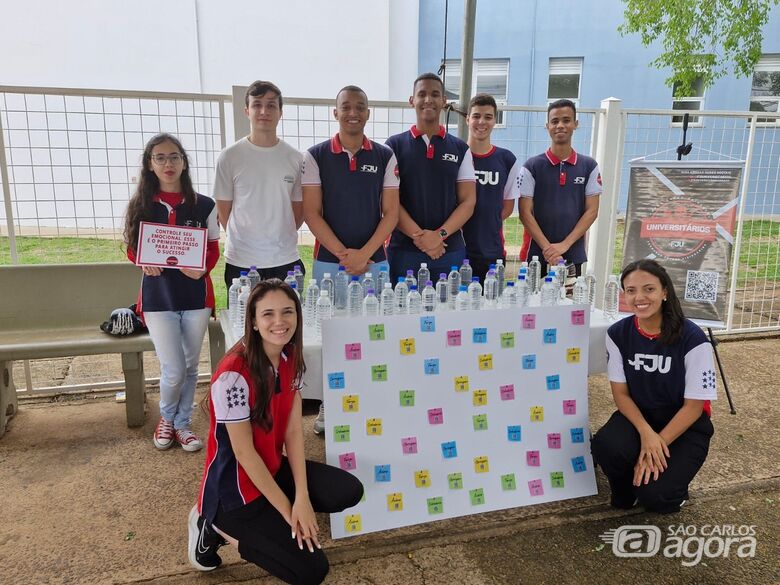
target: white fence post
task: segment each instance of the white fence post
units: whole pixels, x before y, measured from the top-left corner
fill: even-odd
[[[621,99],[610,97],[601,102],[602,113],[599,114],[598,134],[595,157],[600,166],[603,188],[599,206],[599,215],[589,231],[588,240],[588,269],[593,270],[597,283],[595,302],[597,307],[602,308],[604,286],[612,269],[615,240],[616,219],[619,194],[624,132],[624,121],[621,111]]]
[[[13,221],[13,211],[11,203],[11,195],[6,156],[5,149],[5,143],[3,133],[2,117],[0,114],[0,177],[2,184],[3,197],[9,241],[9,245],[11,260],[11,264],[18,264],[18,258],[15,235],[15,229]]]

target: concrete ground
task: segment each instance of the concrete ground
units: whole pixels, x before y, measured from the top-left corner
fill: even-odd
[[[716,431],[707,462],[692,485],[690,502],[675,516],[657,516],[638,510],[622,512],[609,509],[605,479],[598,473],[599,496],[464,517],[336,541],[324,540],[332,566],[327,584],[461,584],[588,583],[780,583],[780,477],[778,419],[780,388],[775,373],[780,345],[777,337],[726,342],[719,346],[738,412],[730,416],[722,385],[713,415]],[[157,405],[157,396],[150,393],[146,426],[137,430],[125,427],[124,405],[94,397],[50,403],[24,403],[0,443],[0,584],[143,583],[166,585],[278,582],[240,560],[235,550],[222,548],[224,567],[205,575],[190,568],[186,555],[186,515],[195,498],[202,469],[203,453],[190,454],[178,449],[158,453],[151,443]],[[696,564],[697,540],[690,539],[685,550],[691,558],[668,558],[660,554],[647,558],[618,558],[598,535],[623,525],[658,525],[665,539],[669,526],[698,531],[711,527],[754,525],[756,545],[754,558],[741,558],[735,545],[728,556],[702,557]],[[592,430],[596,430],[611,414],[613,405],[605,376],[593,376],[589,385]],[[324,442],[310,432],[317,406],[306,405],[306,455],[324,461]],[[197,410],[193,427],[202,434],[207,428],[207,415]],[[319,521],[325,535],[329,532],[328,518]],[[717,553],[717,541],[707,550]]]

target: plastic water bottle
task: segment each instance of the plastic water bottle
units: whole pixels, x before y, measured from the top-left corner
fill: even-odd
[[[327,290],[324,289],[320,291],[320,295],[316,303],[315,326],[315,330],[316,338],[321,341],[322,339],[322,323],[332,317],[333,310],[330,298]]]
[[[481,308],[482,296],[482,287],[479,282],[479,278],[475,275],[472,280],[467,289],[468,295],[470,299],[471,305],[471,310],[478,310]]]
[[[351,280],[348,286],[347,305],[347,314],[352,317],[356,316],[360,316],[362,311],[363,289],[359,281],[359,276],[352,276]]]
[[[294,277],[295,277],[299,292],[303,295],[304,289],[304,274],[302,270],[300,265],[296,264],[293,269]]]
[[[515,286],[515,282],[510,280],[506,282],[506,286],[501,296],[501,304],[502,308],[512,308],[518,306],[518,292]]]
[[[251,287],[250,282],[248,276],[248,271],[240,271],[240,275],[239,279],[240,281],[240,285],[243,289],[244,286],[250,286],[250,290],[251,292]],[[240,295],[240,290],[239,293]]]
[[[526,270],[527,273],[528,266],[528,262],[526,261],[522,261],[520,267],[521,271],[524,267]]]
[[[517,302],[518,306],[523,307],[528,306],[529,300],[530,295],[531,295],[529,286],[525,275],[521,274],[518,279],[516,287],[517,293]]]
[[[238,297],[241,287],[239,278],[233,278],[228,293],[228,303],[229,317],[231,324],[236,322],[238,311]]]
[[[254,287],[261,281],[260,275],[255,265],[252,265],[247,273],[247,277],[249,282],[250,291],[254,289]]]
[[[430,275],[430,271],[428,268],[427,263],[424,262],[420,264],[417,276],[417,280],[418,288],[424,287],[427,281],[431,280]]]
[[[343,266],[339,266],[338,271],[335,277],[335,295],[334,304],[337,311],[346,309],[347,301],[347,290],[349,282],[349,277]]]
[[[320,289],[328,292],[329,299],[331,299],[331,303],[334,296],[334,282],[329,271],[323,274],[323,277],[320,283]],[[319,299],[315,299],[315,302]]]
[[[407,287],[410,288],[414,285],[416,286],[417,285],[417,281],[414,275],[414,271],[412,269],[408,269],[406,272],[406,279],[405,277]]]
[[[289,284],[289,285],[298,298],[300,302],[301,301],[301,297],[297,287],[297,282],[293,282]]]
[[[433,284],[431,280],[427,280],[421,296],[422,300],[422,308],[423,312],[430,313],[434,312],[436,310],[437,302],[437,295],[436,291],[433,287]]]
[[[284,280],[285,284],[291,285],[295,283],[297,287],[297,281],[294,275],[294,271],[290,270],[291,271],[287,271],[287,275],[285,279]]]
[[[461,282],[468,283],[472,282],[473,274],[473,269],[470,264],[470,260],[466,258],[463,261],[462,265],[459,270],[461,277]]]
[[[371,272],[366,272],[361,282],[361,286],[363,287],[364,295],[366,294],[369,288],[376,290],[373,276]]]
[[[382,316],[389,316],[395,314],[395,294],[390,282],[386,282],[380,294],[380,308]]]
[[[557,304],[557,288],[554,282],[554,276],[549,275],[544,278],[544,283],[541,288],[541,306],[553,306]]]
[[[376,290],[379,290],[381,296],[381,291],[383,291],[385,287],[384,288],[385,283],[390,283],[390,277],[388,271],[385,269],[381,269],[377,277]]]
[[[503,259],[496,259],[496,275],[498,286],[498,295],[501,296],[503,292],[505,283],[505,268],[504,264]]]
[[[439,279],[436,284],[436,293],[438,305],[438,308],[443,309],[448,308],[449,294],[449,290],[448,277],[446,273],[439,273]]]
[[[314,327],[316,315],[316,304],[320,294],[320,290],[315,279],[313,278],[309,280],[309,285],[307,289],[304,304],[304,327]]]
[[[485,303],[486,307],[495,307],[498,300],[498,281],[496,277],[495,271],[491,269],[487,274],[484,283],[484,289]]]
[[[588,296],[587,295],[588,303],[592,310],[594,307],[596,291],[596,280],[595,276],[592,271],[587,271],[585,278],[585,282],[588,288],[587,290]]]
[[[238,311],[237,320],[234,324],[234,332],[237,337],[242,337],[244,333],[246,314],[246,309],[250,293],[250,288],[248,284],[241,287],[241,290],[238,296]]]
[[[409,314],[420,314],[422,310],[422,299],[418,289],[417,285],[411,285],[409,292],[407,295],[407,309]]]
[[[528,266],[528,282],[530,293],[534,294],[538,293],[540,289],[541,267],[541,263],[538,256],[533,256],[531,261]]]
[[[461,276],[457,266],[451,266],[451,270],[448,276],[448,287],[449,291],[448,300],[448,304],[451,310],[455,308],[456,300],[461,284]]]
[[[574,304],[580,305],[588,303],[588,287],[583,276],[578,276],[573,288],[573,300]]]
[[[362,314],[365,316],[379,316],[379,301],[376,296],[373,287],[367,289],[365,298],[363,299],[362,308]]]
[[[456,296],[456,307],[455,307],[457,311],[465,311],[470,310],[471,306],[471,300],[468,294],[467,287],[464,285],[460,285],[458,294]]]
[[[618,316],[619,296],[619,284],[617,275],[609,275],[608,281],[605,286],[604,295],[604,312],[606,317],[610,320],[614,320]]]
[[[395,314],[406,314],[408,306],[407,305],[409,288],[404,277],[399,276],[395,289]]]

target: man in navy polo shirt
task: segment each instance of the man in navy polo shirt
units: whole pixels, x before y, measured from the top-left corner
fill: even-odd
[[[308,149],[305,154],[302,180],[304,215],[305,221],[316,238],[313,269],[314,278],[319,282],[326,271],[334,275],[341,263],[350,275],[361,275],[369,270],[377,277],[380,269],[388,270],[384,247],[384,243],[398,222],[398,179],[395,173],[397,160],[388,147],[369,140],[364,136],[364,129],[370,114],[367,97],[364,91],[356,86],[347,86],[338,92],[333,116],[339,122],[339,132],[332,138]]]
[[[552,140],[551,146],[545,153],[529,158],[522,167],[520,189],[520,219],[532,239],[527,258],[539,255],[544,275],[548,265],[555,265],[562,258],[575,266],[577,276],[581,274],[581,265],[587,260],[584,235],[597,217],[600,196],[602,189],[600,172],[597,162],[590,157],[575,152],[572,147],[572,136],[578,125],[576,118],[576,106],[570,100],[562,99],[549,104],[546,127]]]
[[[482,280],[489,269],[489,265],[500,259],[506,260],[503,233],[503,220],[510,216],[519,193],[520,174],[522,166],[511,151],[491,144],[491,134],[497,120],[497,104],[491,95],[482,93],[471,98],[467,117],[469,130],[468,146],[472,153],[476,176],[476,206],[472,216],[463,227],[467,256],[473,269],[473,274]]]
[[[409,269],[417,270],[421,262],[427,262],[432,275],[449,271],[452,265],[460,265],[465,257],[465,242],[460,229],[472,215],[476,199],[474,168],[471,154],[466,143],[448,133],[439,123],[440,112],[447,103],[441,78],[432,73],[424,73],[415,80],[409,103],[416,111],[416,123],[409,131],[392,136],[385,142],[397,156],[400,181],[400,209],[398,225],[392,235],[388,249],[391,277],[394,282]]]

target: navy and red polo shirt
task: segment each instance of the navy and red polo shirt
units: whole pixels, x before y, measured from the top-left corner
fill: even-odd
[[[462,228],[468,257],[494,260],[505,256],[502,213],[504,200],[518,199],[519,193],[521,166],[511,151],[494,145],[490,151],[484,154],[472,153],[476,177],[476,204],[473,215]]]
[[[430,139],[413,125],[409,131],[389,137],[385,144],[392,149],[397,159],[400,182],[399,193],[400,203],[413,220],[423,229],[438,230],[450,216],[458,204],[456,187],[458,182],[475,182],[472,154],[465,142],[447,133],[443,126]],[[412,239],[396,228],[391,237],[389,248],[419,251]],[[459,250],[465,247],[462,231],[458,231],[446,237],[447,251]]]
[[[385,188],[398,188],[398,179],[395,174],[396,160],[391,148],[363,138],[362,148],[353,154],[343,148],[338,133],[333,138],[311,147],[304,155],[302,186],[320,185],[322,189],[322,215],[324,220],[346,248],[361,249],[373,235],[382,218],[382,193]],[[339,259],[316,240],[314,254],[316,260],[335,263]],[[370,258],[375,262],[385,261],[385,248],[381,246]]]
[[[587,197],[599,195],[602,191],[600,170],[596,161],[592,158],[574,151],[564,160],[558,159],[549,149],[544,153],[530,158],[524,163],[520,183],[520,197],[533,198],[533,210],[534,216],[546,238],[551,242],[560,242],[566,238],[585,212],[585,201]],[[579,265],[587,260],[584,235],[563,255],[566,260]],[[531,241],[528,257],[535,255],[542,257],[542,251],[537,242]]]

